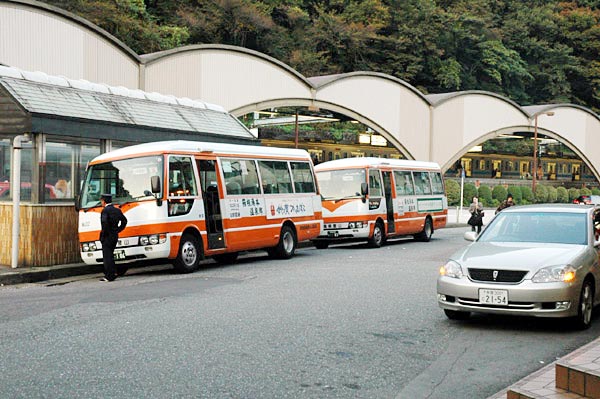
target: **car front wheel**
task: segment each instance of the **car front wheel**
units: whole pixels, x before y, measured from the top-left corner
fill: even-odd
[[[588,329],[591,325],[592,319],[592,315],[594,299],[594,291],[591,280],[585,280],[581,290],[579,303],[578,308],[578,313],[576,317],[576,324],[577,328],[582,329]]]

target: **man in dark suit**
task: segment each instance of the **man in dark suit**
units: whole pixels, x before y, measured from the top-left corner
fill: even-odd
[[[115,207],[112,203],[112,194],[102,194],[101,201],[103,208],[101,215],[101,228],[100,239],[102,246],[104,273],[105,277],[100,281],[114,281],[116,278],[116,268],[114,260],[114,253],[118,240],[118,234],[126,228],[127,220],[120,209]]]

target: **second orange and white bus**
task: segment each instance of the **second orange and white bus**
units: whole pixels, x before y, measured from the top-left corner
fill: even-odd
[[[117,262],[129,262],[140,259],[169,258],[180,272],[196,271],[203,256],[211,256],[221,263],[233,262],[241,251],[264,249],[273,257],[286,259],[293,256],[298,242],[317,238],[322,228],[321,200],[315,182],[313,168],[308,152],[302,150],[255,146],[184,141],[168,141],[134,145],[100,155],[89,163],[79,202],[79,235],[82,259],[89,264],[102,263],[101,244],[99,240],[101,207],[99,200],[102,193],[112,193],[114,204],[120,208],[128,219],[127,227],[120,235],[115,254]]]
[[[316,247],[322,249],[327,248],[330,243],[348,240],[366,240],[371,247],[380,247],[387,238],[412,235],[418,240],[429,241],[434,230],[445,226],[447,219],[447,202],[440,167],[437,163],[392,159],[363,157],[341,159],[318,164],[315,169],[322,198],[324,229],[321,235],[313,240]]]

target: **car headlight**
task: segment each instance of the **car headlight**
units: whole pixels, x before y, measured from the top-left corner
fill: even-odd
[[[560,266],[551,266],[540,269],[533,277],[532,280],[534,283],[557,282],[564,282],[569,283],[575,280],[576,273],[576,269],[570,265],[562,265]]]
[[[461,267],[457,262],[452,261],[448,261],[446,264],[439,269],[439,272],[441,276],[446,276],[456,278],[460,278],[464,275],[463,274]]]

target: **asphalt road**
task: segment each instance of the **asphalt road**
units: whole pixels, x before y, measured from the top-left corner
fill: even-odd
[[[463,227],[437,231],[429,244],[400,239],[380,249],[370,249],[360,244],[333,246],[326,250],[301,249],[295,258],[285,261],[270,260],[261,252],[246,255],[235,265],[219,266],[208,260],[201,271],[181,276],[164,267],[145,268],[112,283],[100,283],[95,275],[60,281],[58,285],[33,284],[0,288],[0,397],[55,398],[89,397],[110,398],[471,398],[488,397],[535,370],[599,336],[600,317],[588,332],[571,331],[563,322],[536,319],[477,316],[466,322],[448,321],[437,305],[435,289],[436,271],[450,253],[468,243],[462,239]]]

